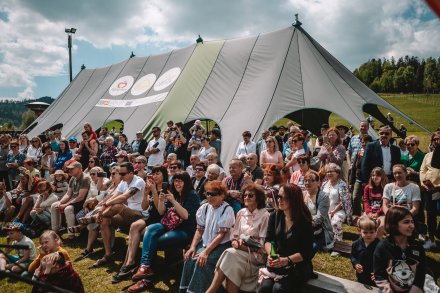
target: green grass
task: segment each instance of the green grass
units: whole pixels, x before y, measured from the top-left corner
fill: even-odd
[[[96,245],[95,253],[90,258],[73,263],[74,268],[80,275],[87,292],[101,293],[118,292],[126,290],[132,283],[131,281],[124,281],[118,284],[111,284],[112,277],[119,269],[125,256],[126,249],[125,240],[126,234],[117,232],[116,236],[115,249],[115,264],[107,267],[97,268],[90,268],[96,260],[103,256],[103,249],[101,244]],[[348,257],[341,256],[336,258],[331,257],[329,253],[318,252],[313,259],[314,270],[347,279],[356,281],[355,274]],[[164,253],[159,251],[158,256],[155,283],[155,288],[149,292],[177,292],[180,279],[181,263],[167,264],[164,259]],[[440,282],[440,249],[437,249],[431,252],[427,252],[427,266],[433,272],[438,283]],[[32,288],[28,285],[23,283],[10,283],[6,280],[0,280],[0,287],[3,293],[30,292]],[[63,246],[69,253],[72,260],[78,257],[84,248],[86,240],[86,235],[82,234],[78,242],[74,244],[63,244]],[[351,242],[359,237],[355,228],[350,226],[344,225],[344,241],[351,243]],[[140,259],[140,248],[137,255]],[[34,243],[38,243],[38,239],[34,239]]]

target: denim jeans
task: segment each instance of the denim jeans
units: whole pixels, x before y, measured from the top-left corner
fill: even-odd
[[[191,240],[189,236],[186,231],[180,230],[176,230],[168,231],[163,224],[159,223],[155,223],[148,226],[144,234],[142,251],[141,264],[146,265],[152,265],[158,249],[161,248],[161,249],[171,247],[175,248],[182,247],[182,248]]]

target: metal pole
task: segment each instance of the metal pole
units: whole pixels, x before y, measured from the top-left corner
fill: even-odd
[[[72,82],[72,55],[71,51],[72,47],[72,38],[70,32],[68,35],[68,41],[69,57],[69,68],[70,78],[70,82]]]

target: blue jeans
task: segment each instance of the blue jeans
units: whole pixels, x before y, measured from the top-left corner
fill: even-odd
[[[186,231],[180,230],[176,230],[168,231],[163,224],[159,223],[155,223],[148,226],[144,234],[143,240],[142,255],[140,264],[145,265],[152,265],[153,262],[159,248],[163,249],[170,247],[174,248],[183,247],[191,240],[189,236]]]

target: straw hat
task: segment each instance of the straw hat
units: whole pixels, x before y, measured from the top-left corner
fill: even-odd
[[[61,170],[56,170],[55,173],[50,175],[52,179],[54,179],[56,175],[62,175],[64,178],[64,180],[67,180],[68,176],[69,175],[65,173]]]

